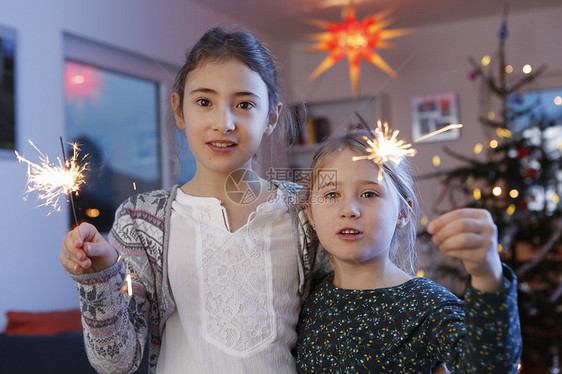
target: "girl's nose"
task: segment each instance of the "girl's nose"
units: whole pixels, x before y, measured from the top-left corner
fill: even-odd
[[[360,212],[359,205],[356,199],[349,198],[347,199],[343,199],[341,203],[341,207],[340,214],[342,218],[356,218],[360,217]]]
[[[213,119],[213,129],[218,132],[225,134],[232,131],[236,128],[234,117],[232,112],[228,108],[223,110],[218,111],[217,117]]]

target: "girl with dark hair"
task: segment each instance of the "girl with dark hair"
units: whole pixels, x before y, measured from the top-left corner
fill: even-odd
[[[263,139],[275,132],[289,133],[281,119],[283,111],[276,63],[268,49],[249,33],[214,28],[207,31],[187,55],[186,62],[177,75],[171,100],[176,126],[184,132],[197,164],[195,176],[184,185],[131,197],[119,208],[107,243],[92,224],[84,223],[69,233],[64,242],[60,261],[76,282],[80,297],[86,348],[91,364],[102,373],[129,373],[138,369],[149,335],[150,373],[295,373],[296,367],[291,351],[296,343],[296,326],[301,303],[307,292],[315,257],[314,237],[296,198],[299,186],[290,182],[266,181],[254,171],[252,161]],[[131,276],[132,296],[120,291],[127,275]]]

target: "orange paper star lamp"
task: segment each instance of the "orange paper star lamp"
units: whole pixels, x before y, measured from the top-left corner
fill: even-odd
[[[330,51],[330,53],[309,77],[309,81],[314,80],[341,60],[347,56],[349,64],[349,69],[352,91],[356,97],[358,92],[360,73],[360,61],[362,57],[394,78],[399,76],[377,52],[376,49],[388,49],[395,48],[394,44],[386,42],[386,40],[409,34],[414,30],[410,28],[394,29],[385,30],[386,27],[393,23],[395,19],[387,18],[394,9],[389,9],[367,17],[361,21],[357,21],[353,0],[349,2],[344,23],[310,20],[311,23],[328,31],[308,36],[310,40],[314,40],[318,42],[306,51],[311,52],[321,52]]]

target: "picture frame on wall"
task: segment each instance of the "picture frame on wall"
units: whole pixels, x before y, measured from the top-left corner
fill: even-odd
[[[13,152],[16,147],[16,137],[15,94],[16,76],[15,72],[16,68],[16,34],[15,30],[0,26],[0,154],[9,154],[13,156]]]
[[[441,129],[446,126],[459,123],[458,95],[453,92],[442,93],[412,97],[412,132],[413,140],[433,132]],[[456,128],[438,134],[419,141],[421,142],[429,142],[450,141],[460,139],[460,128]]]

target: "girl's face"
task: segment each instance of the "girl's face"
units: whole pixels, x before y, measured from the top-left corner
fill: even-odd
[[[213,62],[202,62],[198,68],[188,73],[186,79],[183,104],[176,93],[172,95],[174,114],[178,127],[185,130],[189,145],[197,161],[197,172],[211,172],[228,173],[239,168],[250,168],[252,158],[258,149],[264,135],[269,135],[275,127],[281,105],[277,105],[270,116],[267,86],[258,73],[250,69],[243,63],[235,59],[230,59],[225,61]]]
[[[393,236],[397,226],[403,224],[407,218],[401,211],[401,198],[389,177],[385,175],[379,180],[379,169],[372,161],[366,160],[353,161],[352,157],[357,155],[349,150],[343,150],[333,155],[322,165],[322,169],[315,171],[317,178],[310,195],[310,201],[307,207],[307,212],[312,223],[316,225],[316,229],[319,239],[326,251],[330,253],[334,262],[343,262],[349,265],[363,265],[375,261],[386,261]],[[329,178],[322,178],[322,171],[327,175],[335,175],[335,180],[328,181]]]

